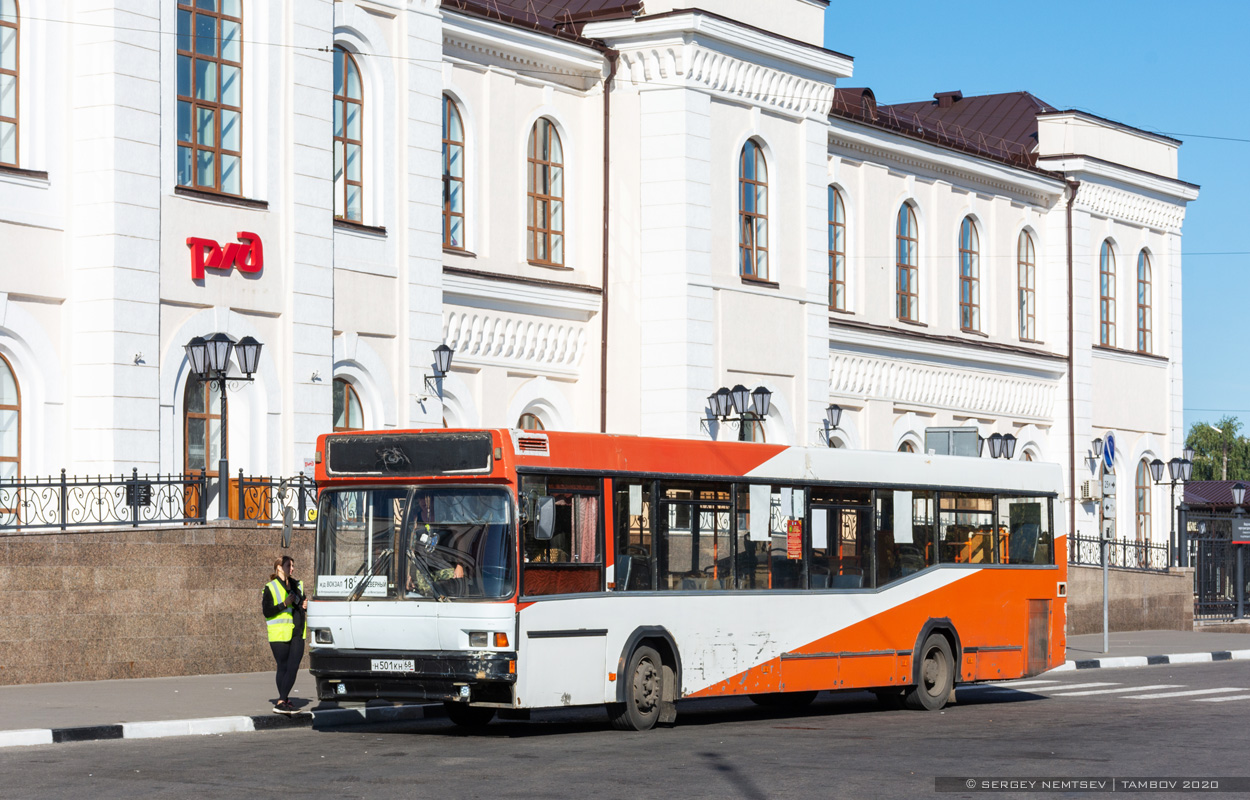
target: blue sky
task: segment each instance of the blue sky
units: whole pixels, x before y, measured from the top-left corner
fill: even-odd
[[[1202,186],[1199,198],[1189,206],[1183,230],[1183,318],[1186,427],[1232,413],[1250,429],[1250,371],[1236,368],[1233,355],[1250,335],[1250,208],[1243,190],[1250,182],[1250,70],[1243,61],[1250,35],[1250,2],[1203,0],[1182,4],[1149,0],[1058,0],[1045,4],[974,0],[907,0],[890,3],[832,0],[825,24],[825,46],[855,58],[855,74],[844,86],[871,86],[880,104],[923,100],[938,91],[961,90],[965,96],[1026,90],[1059,109],[1073,108],[1181,139],[1180,178]]]

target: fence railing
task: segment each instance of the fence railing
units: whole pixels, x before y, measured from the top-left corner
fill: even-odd
[[[1123,569],[1159,572],[1167,572],[1169,560],[1168,545],[1124,539],[1113,539],[1108,542],[1108,566]],[[1098,537],[1072,535],[1068,537],[1069,543],[1069,564],[1089,566],[1102,566],[1102,549],[1103,541]]]
[[[142,475],[135,468],[129,476],[68,476],[63,469],[59,476],[0,480],[0,533],[37,530],[172,524],[206,524],[215,510],[219,481],[202,470],[186,474]],[[244,477],[241,470],[237,481],[230,481],[238,505],[232,501],[229,518],[281,524],[286,509],[291,507],[293,525],[310,525],[315,521],[316,483],[302,473],[293,478]]]

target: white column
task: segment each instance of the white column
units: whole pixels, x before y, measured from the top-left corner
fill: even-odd
[[[1080,481],[1093,477],[1085,466],[1085,458],[1093,438],[1100,435],[1093,430],[1092,349],[1099,323],[1096,307],[1098,264],[1098,245],[1091,241],[1090,213],[1080,208],[1078,191],[1078,204],[1072,211],[1073,269],[1072,309],[1074,396],[1075,459],[1078,485]],[[1096,503],[1076,503],[1076,531],[1087,536],[1097,535],[1098,510]],[[1066,271],[1066,236],[1063,242]]]
[[[288,233],[291,257],[286,337],[290,343],[290,397],[285,400],[293,426],[290,452],[282,454],[283,474],[291,474],[303,468],[303,459],[312,457],[317,436],[332,429],[333,309],[333,267],[332,116],[333,54],[322,50],[331,40],[334,16],[332,0],[302,0],[289,6],[289,40],[291,45],[288,104],[291,135],[287,179],[290,188]]]
[[[158,8],[142,0],[79,0],[65,11],[73,20],[69,134],[71,201],[68,217],[69,247],[66,348],[70,379],[69,440],[70,472],[119,473],[136,467],[142,472],[157,471],[159,460],[158,397],[159,331],[159,215],[160,113]]]
[[[710,97],[698,92],[679,88],[643,91],[640,97],[642,134],[639,143],[641,157],[640,348],[641,435],[688,437],[706,436],[699,427],[708,394],[715,390],[712,291],[705,284],[710,273],[711,199],[711,163]],[[698,278],[702,286],[691,285]]]
[[[810,119],[800,123],[799,135],[804,149],[803,169],[806,198],[804,225],[807,297],[805,321],[806,374],[796,380],[796,387],[804,393],[794,400],[794,445],[822,445],[819,425],[829,401],[830,387],[830,335],[828,301],[829,274],[828,257],[828,124],[822,120]]]

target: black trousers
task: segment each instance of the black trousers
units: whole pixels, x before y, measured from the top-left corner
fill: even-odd
[[[269,642],[276,664],[276,683],[280,700],[287,700],[290,692],[296,680],[305,645],[304,639],[300,637],[294,637],[290,642]]]

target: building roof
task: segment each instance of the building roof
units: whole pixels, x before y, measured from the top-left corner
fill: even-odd
[[[1019,166],[1032,167],[1036,164],[1037,114],[1056,110],[1027,91],[965,97],[959,91],[935,93],[934,100],[878,106],[869,89],[838,88],[835,93],[831,115],[856,119],[910,136]]]
[[[1191,505],[1223,507],[1233,508],[1234,504],[1232,494],[1232,488],[1235,484],[1240,483],[1250,489],[1250,481],[1238,481],[1234,480],[1220,481],[1191,481],[1185,484],[1184,495],[1184,502]],[[1246,497],[1245,502],[1246,506],[1250,506],[1250,497]]]
[[[571,39],[580,39],[577,28],[587,22],[630,17],[642,9],[643,0],[441,0],[441,7],[497,20],[505,23]]]

